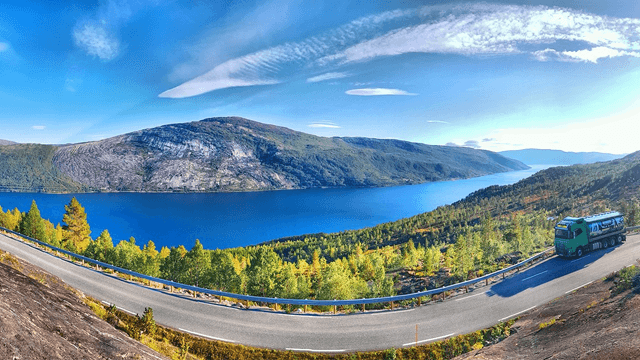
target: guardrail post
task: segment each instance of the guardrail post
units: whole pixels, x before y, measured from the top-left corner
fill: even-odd
[[[469,285],[465,286],[465,293],[468,293],[468,286]]]
[[[363,302],[362,307],[362,312],[365,312],[365,305]]]
[[[421,306],[421,297],[418,297],[418,306]]]
[[[333,314],[335,315],[337,310],[337,306],[335,305],[333,305]]]
[[[504,281],[505,277],[505,273],[502,273],[502,278]]]
[[[489,278],[485,279],[485,285],[488,286],[489,279],[487,279]]]
[[[308,312],[307,311],[307,306],[305,303],[304,308],[304,313]]]
[[[395,309],[394,308],[394,303],[392,300],[390,303],[391,310]]]

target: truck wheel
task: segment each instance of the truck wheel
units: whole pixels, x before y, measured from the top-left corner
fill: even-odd
[[[609,244],[611,247],[615,246],[616,242],[616,238],[615,237],[611,237],[610,239],[609,237]]]
[[[618,235],[617,238],[617,244],[621,244],[622,242],[622,235]]]
[[[578,247],[576,251],[576,257],[578,258],[582,257],[583,253],[583,251],[582,247]]]
[[[602,245],[604,249],[608,248],[609,242],[608,244],[608,239],[604,239],[602,242]]]

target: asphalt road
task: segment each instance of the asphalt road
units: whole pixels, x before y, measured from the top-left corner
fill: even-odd
[[[11,253],[61,278],[68,284],[96,298],[131,312],[141,314],[145,307],[152,307],[156,322],[209,338],[260,347],[323,352],[340,352],[374,350],[415,345],[416,324],[420,344],[489,327],[567,293],[635,262],[640,256],[640,235],[628,236],[626,243],[609,249],[597,251],[578,259],[570,260],[553,257],[495,284],[479,288],[469,293],[444,301],[410,309],[331,316],[325,315],[287,314],[258,310],[242,310],[151,289],[65,261],[24,243],[0,234],[0,249]]]

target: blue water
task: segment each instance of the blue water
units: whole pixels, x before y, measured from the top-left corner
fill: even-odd
[[[528,170],[490,175],[471,179],[381,188],[318,189],[238,193],[190,194],[111,193],[77,194],[0,193],[0,205],[5,211],[16,207],[22,211],[28,211],[31,201],[35,199],[42,216],[55,224],[61,223],[65,205],[75,195],[86,210],[94,239],[104,230],[108,229],[116,245],[119,240],[135,237],[138,246],[152,239],[157,247],[185,245],[189,250],[197,237],[209,249],[245,246],[287,236],[321,232],[327,233],[366,227],[411,216],[432,210],[439,206],[452,203],[463,198],[472,192],[488,186],[511,184],[549,166],[537,165]]]

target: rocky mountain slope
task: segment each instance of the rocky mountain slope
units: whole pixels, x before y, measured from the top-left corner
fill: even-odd
[[[168,125],[134,132],[95,142],[58,146],[51,159],[51,165],[62,182],[84,187],[85,191],[240,191],[352,186],[359,187],[399,185],[477,176],[527,168],[524,164],[492,152],[467,148],[436,146],[401,141],[360,138],[325,138],[236,117],[206,119],[195,122]],[[43,191],[66,191],[46,187]],[[34,172],[32,176],[43,176],[43,172]],[[4,165],[0,163],[0,174]]]
[[[0,145],[12,145],[17,143],[11,141],[5,140],[0,139]]]
[[[20,260],[8,253],[0,252],[0,359],[134,359],[166,359],[166,357],[131,339],[125,334],[94,315],[90,308],[82,302],[76,293],[59,279],[26,262]]]

